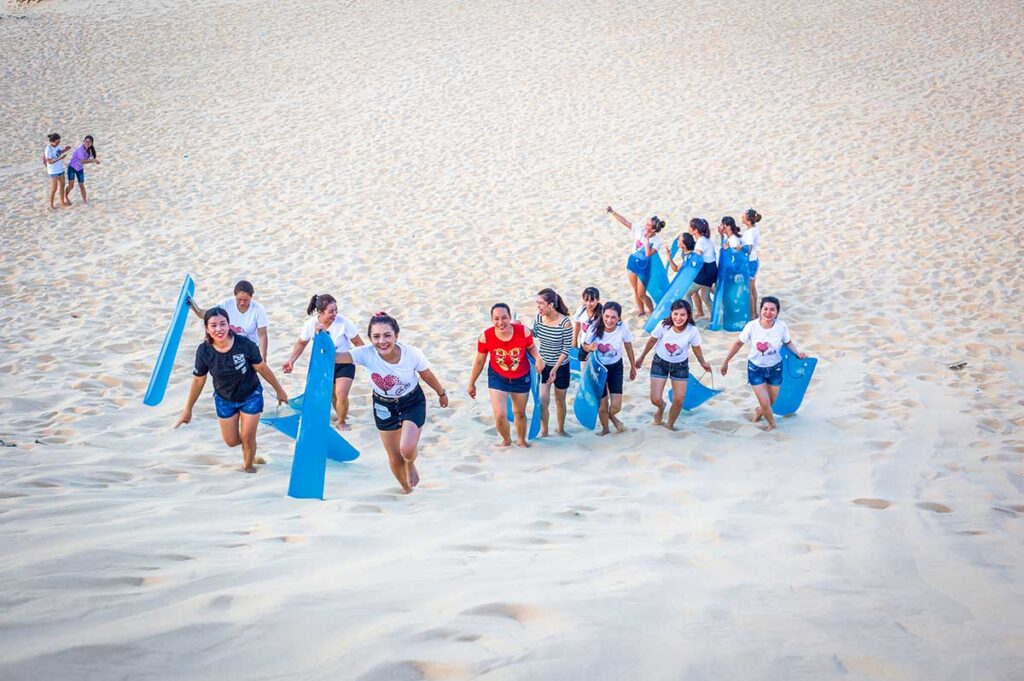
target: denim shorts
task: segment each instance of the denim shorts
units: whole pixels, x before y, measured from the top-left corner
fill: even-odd
[[[759,260],[755,261],[749,261],[748,266],[749,278],[755,278],[758,270],[759,264]]]
[[[488,365],[488,388],[491,389],[511,393],[526,393],[530,392],[531,378],[530,371],[518,378],[510,379],[502,376]]]
[[[676,363],[669,362],[656,355],[655,355],[652,362],[651,369],[651,378],[666,379],[670,378],[674,381],[678,380],[681,381],[687,380],[689,376],[688,359]]]
[[[262,386],[260,384],[246,399],[240,402],[229,401],[223,398],[214,391],[214,397],[216,412],[218,417],[224,419],[231,418],[239,412],[252,415],[259,414],[264,410],[264,402]]]
[[[77,170],[69,166],[67,170],[67,180],[70,182],[75,182],[76,180],[80,183],[85,183],[85,176],[84,169],[80,170]]]
[[[770,367],[760,367],[748,361],[747,364],[747,370],[748,382],[751,386],[755,386],[767,383],[768,385],[775,386],[781,385],[783,380],[783,362],[781,361]]]

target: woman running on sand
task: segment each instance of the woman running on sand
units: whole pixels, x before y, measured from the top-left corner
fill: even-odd
[[[747,363],[747,376],[758,403],[752,419],[756,424],[763,416],[767,421],[769,431],[777,427],[771,407],[777,398],[784,376],[781,349],[784,345],[800,359],[806,359],[806,354],[798,351],[791,340],[787,325],[777,318],[782,308],[777,297],[767,296],[761,300],[760,316],[746,324],[737,340],[730,349],[721,366],[722,376],[726,375],[730,361],[745,343],[751,345]]]
[[[516,429],[516,446],[527,447],[527,424],[525,412],[531,381],[537,379],[532,375],[527,353],[534,358],[537,373],[543,371],[545,364],[538,351],[532,335],[522,324],[512,321],[510,309],[506,303],[497,303],[490,309],[493,326],[485,330],[478,339],[477,350],[467,390],[470,397],[476,399],[476,383],[485,363],[488,363],[488,386],[492,411],[500,440],[497,447],[507,447],[512,444],[506,406],[507,400],[511,397]]]
[[[675,423],[682,410],[688,385],[689,372],[688,357],[691,349],[704,371],[712,370],[702,355],[700,333],[694,323],[690,303],[682,299],[672,302],[670,315],[655,327],[636,363],[638,368],[642,367],[645,357],[653,348],[655,353],[651,366],[650,401],[656,408],[653,424],[662,425],[666,404],[662,397],[667,380],[672,382],[673,398],[667,421],[664,425],[670,430],[676,430]]]
[[[194,376],[184,410],[175,424],[176,428],[191,421],[193,408],[205,385],[208,374],[212,376],[214,388],[214,400],[223,440],[229,447],[242,446],[243,456],[242,471],[256,473],[255,464],[264,464],[265,460],[256,457],[256,434],[261,413],[264,408],[263,390],[257,374],[261,376],[274,388],[279,403],[286,403],[289,398],[272,371],[265,363],[256,344],[231,330],[227,312],[223,308],[215,307],[206,311],[203,317],[206,339],[196,349]]]
[[[67,176],[67,185],[64,191],[63,200],[68,205],[72,205],[69,198],[77,179],[83,204],[87,204],[87,194],[85,184],[84,164],[98,164],[102,163],[97,157],[92,135],[86,135],[81,146],[74,150],[68,163]]]
[[[309,318],[303,327],[289,357],[282,366],[283,373],[290,374],[293,370],[295,361],[302,355],[307,345],[320,330],[328,331],[335,346],[334,387],[332,402],[338,417],[339,430],[346,431],[352,429],[347,422],[349,406],[348,398],[355,375],[355,365],[351,363],[339,363],[338,356],[354,347],[359,347],[365,345],[350,318],[338,315],[338,307],[336,299],[329,294],[312,295],[306,310],[307,315],[312,315],[315,310],[318,315]]]
[[[44,148],[43,162],[47,170],[49,185],[49,206],[51,211],[55,209],[54,201],[58,194],[62,206],[70,205],[65,198],[65,157],[71,149],[70,145],[60,148],[61,138],[59,134],[53,133],[48,136],[49,144]]]
[[[595,287],[586,287],[582,294],[582,302],[573,319],[573,347],[578,348],[578,359],[581,364],[585,360],[587,353],[582,347],[583,341],[591,327],[598,322],[601,316],[602,306],[600,300],[600,291]]]
[[[564,428],[567,409],[566,394],[570,384],[569,352],[572,346],[574,329],[565,304],[561,297],[551,288],[545,288],[538,292],[536,302],[538,313],[533,326],[533,334],[539,347],[539,353],[545,364],[541,377],[540,394],[542,423],[539,437],[546,437],[548,433],[550,396],[553,383],[555,395],[557,426],[555,431],[558,435],[569,437]]]
[[[758,297],[755,278],[759,268],[759,260],[761,236],[760,228],[756,225],[763,218],[755,209],[751,208],[744,213],[742,220],[747,229],[743,236],[743,245],[749,247],[749,283],[751,319],[757,319],[757,307]]]
[[[606,210],[621,224],[631,231],[633,248],[631,255],[638,250],[643,250],[643,257],[627,261],[627,275],[638,310],[638,316],[642,317],[646,315],[649,307],[650,312],[654,311],[655,304],[647,293],[645,286],[640,277],[649,271],[651,257],[661,257],[656,254],[661,248],[662,244],[661,237],[657,235],[665,226],[665,222],[656,216],[651,217],[644,223],[635,224],[625,218],[608,206]]]
[[[589,359],[599,361],[607,369],[607,378],[599,409],[599,417],[602,428],[598,434],[603,436],[609,433],[609,421],[613,424],[618,432],[624,432],[626,428],[617,417],[622,408],[622,399],[624,372],[622,356],[624,352],[630,361],[629,381],[635,380],[637,370],[632,345],[633,337],[628,327],[621,319],[622,308],[618,303],[610,301],[603,305],[602,320],[590,330],[584,344],[584,348],[595,355]]]
[[[227,311],[233,332],[244,336],[258,345],[262,356],[266,358],[268,354],[268,317],[264,307],[254,299],[254,287],[248,280],[240,280],[234,286],[233,295],[222,300],[217,306]],[[188,303],[193,312],[200,318],[204,317],[206,310],[199,307],[193,298],[189,298]]]
[[[721,250],[731,249],[738,251],[742,249],[741,231],[740,227],[736,225],[735,220],[730,216],[725,216],[721,219],[718,231],[721,238]]]
[[[699,317],[703,317],[705,307],[709,315],[712,308],[710,296],[711,288],[716,283],[718,270],[716,255],[708,222],[702,218],[693,218],[690,222],[690,230],[696,241],[694,251],[702,256],[703,263],[700,271],[684,297],[693,307],[694,303],[693,294],[697,293],[699,301],[696,305]]]
[[[416,347],[399,343],[399,323],[385,312],[378,312],[370,320],[368,327],[369,345],[364,345],[336,355],[336,362],[358,364],[370,371],[373,384],[373,413],[381,441],[388,455],[391,471],[405,494],[409,493],[421,481],[415,463],[419,441],[426,417],[426,397],[418,381],[421,377],[438,396],[440,408],[448,407],[448,395],[432,371],[423,353]]]

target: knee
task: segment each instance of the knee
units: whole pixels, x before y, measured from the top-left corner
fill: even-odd
[[[513,412],[516,420],[525,419],[526,415],[525,408],[519,409],[514,408]]]
[[[414,461],[417,455],[417,449],[416,445],[406,445],[404,444],[400,446],[400,455],[406,462],[410,462]]]
[[[242,439],[238,435],[234,436],[225,436],[224,441],[227,446],[232,448],[238,446],[242,444]]]

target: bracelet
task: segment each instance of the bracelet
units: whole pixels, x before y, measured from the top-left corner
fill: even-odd
[[[445,389],[441,389],[443,390],[437,395],[440,397],[438,398],[447,396],[447,393]]]

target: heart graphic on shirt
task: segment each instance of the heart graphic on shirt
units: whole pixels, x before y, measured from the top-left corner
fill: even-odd
[[[608,354],[612,350],[612,346],[609,344],[598,344],[597,348],[600,353],[604,354]]]
[[[765,342],[759,342],[755,344],[757,349],[760,353],[764,354],[770,347],[769,343]]]
[[[667,343],[666,342],[665,347],[671,355],[675,355],[678,353],[679,347],[677,344]]]
[[[392,389],[398,382],[397,377],[393,375],[382,376],[374,372],[371,376],[372,380],[377,387],[386,392]]]
[[[233,325],[229,325],[229,327],[233,333],[238,334],[242,334],[244,331],[244,329],[240,327]]]

